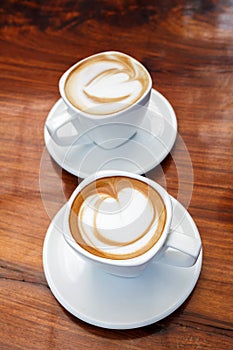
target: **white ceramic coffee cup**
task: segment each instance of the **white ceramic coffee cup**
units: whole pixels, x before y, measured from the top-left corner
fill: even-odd
[[[142,123],[145,116],[150,98],[152,86],[152,81],[149,73],[143,65],[133,58],[125,54],[114,51],[109,51],[96,54],[86,58],[78,62],[68,69],[62,76],[59,82],[59,88],[60,94],[67,108],[64,112],[46,121],[46,126],[49,133],[53,140],[58,144],[62,146],[68,146],[74,144],[88,144],[95,143],[104,148],[109,149],[117,147],[132,137],[137,132],[137,127]],[[102,114],[95,115],[90,108],[86,110],[82,110],[70,102],[64,89],[71,72],[81,65],[85,64],[92,59],[98,59],[106,56],[111,57],[111,55],[121,55],[129,60],[143,71],[147,79],[147,86],[145,90],[139,98],[129,106],[122,106],[123,109],[109,114]],[[76,131],[76,134],[71,136],[62,136],[62,130],[66,125],[71,123]]]
[[[149,179],[139,175],[123,171],[110,171],[101,171],[94,174],[85,179],[80,183],[71,196],[68,202],[65,214],[63,226],[63,234],[66,241],[73,249],[76,253],[91,263],[96,265],[105,271],[116,276],[129,277],[135,277],[142,273],[145,268],[153,261],[161,261],[167,264],[176,266],[189,267],[194,265],[201,251],[201,243],[200,239],[193,238],[188,235],[174,231],[171,231],[171,223],[173,214],[171,200],[169,194],[157,183]],[[148,185],[153,189],[155,189],[162,199],[166,209],[166,218],[162,233],[157,242],[146,252],[136,257],[128,259],[112,259],[101,257],[91,253],[79,245],[74,239],[69,226],[69,219],[72,203],[80,192],[88,185],[99,179],[113,177],[117,176],[123,177],[127,179],[135,179]],[[171,261],[165,257],[168,249],[172,249],[177,257]]]

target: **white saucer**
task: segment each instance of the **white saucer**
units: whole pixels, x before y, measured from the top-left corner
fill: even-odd
[[[104,272],[79,258],[73,250],[68,246],[63,237],[61,230],[65,205],[58,213],[49,227],[46,235],[43,250],[43,265],[46,278],[51,291],[62,306],[75,316],[88,323],[98,326],[111,329],[126,329],[135,328],[151,324],[160,320],[172,313],[187,299],[198,280],[202,264],[202,251],[195,265],[190,268],[184,268],[171,266],[160,263],[151,263],[147,269],[137,278],[127,278],[115,277]],[[184,207],[172,197],[174,216],[172,227],[191,236],[201,239],[195,223]]]
[[[108,170],[112,169],[130,171],[134,173],[143,174],[155,167],[169,154],[174,144],[177,133],[177,122],[175,112],[165,97],[152,88],[151,98],[148,111],[143,124],[139,127],[135,136],[127,142],[119,147],[109,150],[104,149],[98,146],[93,143],[88,145],[80,145],[76,144],[66,147],[57,145],[51,138],[45,126],[44,137],[46,146],[51,156],[62,168],[79,177],[84,178],[98,170]],[[62,99],[59,99],[55,104],[49,113],[47,118],[50,119],[56,118],[57,113],[61,114],[66,107]],[[65,130],[64,136],[72,135],[72,130]]]

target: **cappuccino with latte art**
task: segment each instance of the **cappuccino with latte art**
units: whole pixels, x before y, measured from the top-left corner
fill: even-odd
[[[143,122],[148,110],[152,87],[152,81],[149,73],[141,63],[126,54],[114,51],[109,51],[96,54],[86,58],[78,62],[68,69],[62,76],[59,81],[59,90],[64,103],[62,112],[56,116],[53,120],[46,120],[46,127],[51,137],[58,145],[65,146],[80,144],[89,144],[93,143],[105,149],[113,149],[125,143],[135,135]],[[72,130],[69,135],[69,129]]]
[[[80,257],[111,274],[123,277],[135,277],[142,273],[152,261],[157,262],[161,261],[170,265],[190,267],[195,263],[200,253],[201,245],[200,240],[192,237],[185,233],[175,231],[171,229],[173,210],[171,198],[164,188],[155,182],[142,176],[124,171],[109,170],[97,172],[82,181],[70,197],[65,214],[63,225],[64,238],[69,245]]]
[[[136,179],[122,176],[112,176],[99,179],[84,187],[75,198],[72,204],[69,219],[70,230],[74,239],[82,248],[95,255],[110,259],[129,259],[134,258],[143,254],[153,247],[159,239],[163,231],[166,220],[166,209],[163,201],[159,193],[149,185]]]
[[[70,72],[66,79],[64,89],[67,98],[73,106],[82,111],[94,115],[107,115],[119,112],[129,107],[142,98],[145,93],[148,89],[150,85],[150,78],[148,73],[144,67],[137,61],[129,56],[119,52],[108,52],[92,56],[78,63]]]

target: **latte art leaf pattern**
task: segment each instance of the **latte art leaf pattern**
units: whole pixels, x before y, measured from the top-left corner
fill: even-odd
[[[128,56],[117,52],[105,53],[96,56],[92,56],[79,64],[70,72],[65,85],[65,92],[68,99],[76,108],[90,114],[99,115],[104,115],[116,113],[130,106],[142,97],[148,88],[149,84],[149,79],[148,74],[144,67]]]
[[[69,220],[71,232],[74,238],[80,246],[92,253],[99,256],[114,259],[126,259],[135,257],[144,253],[148,250],[157,242],[161,235],[166,221],[166,212],[164,204],[159,194],[154,189],[138,180],[125,178],[120,176],[98,179],[97,181],[85,187],[82,191],[76,198],[73,204]]]

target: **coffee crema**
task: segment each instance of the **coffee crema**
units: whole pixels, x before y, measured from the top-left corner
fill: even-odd
[[[135,258],[145,253],[154,246],[161,236],[166,222],[166,207],[159,193],[151,186],[139,180],[122,176],[112,176],[98,179],[84,187],[74,200],[71,207],[69,218],[69,225],[71,233],[75,241],[85,250],[97,256],[115,260]]]
[[[99,116],[113,114],[121,111],[129,107],[141,98],[148,89],[150,82],[149,74],[143,66],[137,61],[124,54],[117,52],[108,52],[92,56],[81,62],[69,73],[65,83],[65,94],[70,103],[78,109],[86,113]]]

